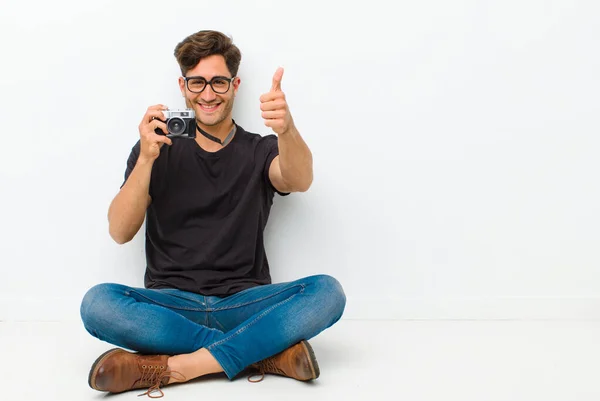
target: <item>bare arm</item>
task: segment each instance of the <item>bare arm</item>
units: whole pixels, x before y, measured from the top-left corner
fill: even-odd
[[[167,108],[161,104],[149,108],[139,126],[140,136],[140,153],[135,166],[121,189],[112,201],[108,211],[109,233],[116,243],[123,244],[130,241],[139,230],[144,220],[146,211],[151,202],[149,191],[151,173],[154,162],[160,153],[160,148],[165,144],[172,145],[171,140],[165,136],[156,134],[153,129],[160,128],[167,134],[166,124],[161,121],[164,117],[162,110]]]
[[[312,153],[304,141],[296,128],[292,125],[288,132],[279,135],[279,155],[274,159],[269,168],[269,177],[274,187],[280,192],[303,192],[308,190],[311,185],[313,178],[313,168]]]
[[[261,103],[262,116],[266,125],[272,128],[278,135],[279,156],[275,158],[269,167],[269,178],[274,187],[280,192],[304,192],[310,188],[313,178],[313,169],[312,154],[294,124],[285,96],[281,88],[281,82],[283,74],[283,69],[279,68],[274,75],[272,84],[271,91],[262,95],[260,99]]]
[[[144,220],[146,211],[151,202],[151,198],[149,194],[149,184],[153,161],[138,159],[137,163],[124,185],[112,201],[108,211],[109,229],[110,236],[118,243],[123,244],[130,241],[139,230]]]

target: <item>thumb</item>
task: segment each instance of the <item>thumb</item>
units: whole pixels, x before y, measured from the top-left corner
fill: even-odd
[[[276,71],[273,77],[272,86],[271,91],[273,92],[277,91],[281,91],[281,82],[284,70],[281,66]]]

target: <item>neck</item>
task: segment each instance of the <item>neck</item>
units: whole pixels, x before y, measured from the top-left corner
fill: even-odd
[[[230,117],[224,120],[218,124],[210,126],[203,124],[197,120],[196,122],[198,127],[207,133],[223,141],[229,134],[233,128],[234,124],[232,118]]]

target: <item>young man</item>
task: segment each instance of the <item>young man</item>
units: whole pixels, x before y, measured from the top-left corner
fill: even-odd
[[[167,133],[163,104],[149,107],[139,126],[140,137],[129,157],[123,185],[111,204],[108,213],[110,235],[119,245],[131,241],[146,217],[146,258],[145,289],[116,284],[101,284],[89,289],[82,302],[81,315],[86,330],[99,339],[136,352],[132,353],[119,348],[104,353],[92,364],[88,385],[97,390],[116,393],[139,388],[148,388],[146,394],[161,393],[160,386],[189,380],[207,374],[222,372],[231,380],[248,366],[262,373],[273,373],[305,381],[319,377],[318,365],[308,340],[339,320],[345,307],[345,296],[341,285],[332,277],[325,275],[313,276],[288,283],[272,284],[263,242],[263,234],[274,195],[308,190],[312,181],[312,155],[295,126],[281,88],[283,69],[275,71],[271,90],[260,97],[260,107],[265,124],[279,135],[262,136],[247,132],[232,120],[234,98],[240,86],[240,78],[236,76],[241,59],[240,51],[227,36],[215,31],[200,31],[183,40],[174,51],[182,73],[179,85],[187,107],[195,111],[197,130],[196,139],[170,138],[155,131]]]

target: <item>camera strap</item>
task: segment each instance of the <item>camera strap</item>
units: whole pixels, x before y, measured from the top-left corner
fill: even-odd
[[[224,140],[222,141],[218,138],[210,134],[203,130],[198,126],[196,126],[197,130],[204,136],[209,139],[222,145],[222,146],[226,146],[231,140],[236,131],[236,127],[235,122],[233,128]]]

